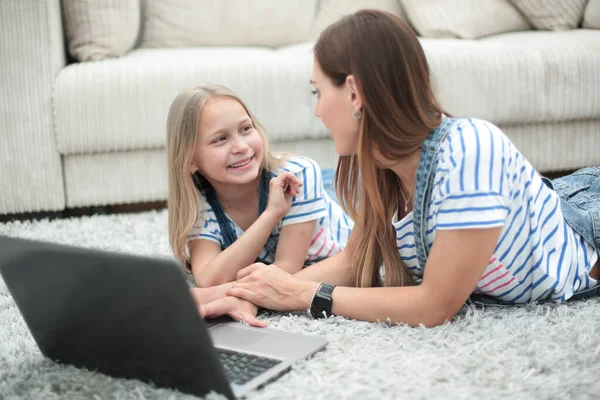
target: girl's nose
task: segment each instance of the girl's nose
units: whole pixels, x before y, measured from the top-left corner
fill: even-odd
[[[232,153],[243,153],[247,151],[249,147],[245,140],[241,139],[243,138],[237,138],[233,144],[232,149]]]

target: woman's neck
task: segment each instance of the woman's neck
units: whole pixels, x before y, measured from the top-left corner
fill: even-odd
[[[419,163],[421,153],[419,149],[413,153],[390,166],[389,165],[389,169],[393,171],[398,177],[405,191],[407,190],[409,191],[414,188],[416,179],[416,175]]]

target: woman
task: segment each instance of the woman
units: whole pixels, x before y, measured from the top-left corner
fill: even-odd
[[[315,317],[337,315],[360,320],[435,326],[451,319],[473,292],[506,303],[514,304],[548,300],[563,301],[574,297],[595,294],[599,282],[600,216],[600,168],[589,168],[553,182],[544,180],[498,128],[485,120],[448,118],[433,96],[425,55],[413,30],[396,16],[367,9],[346,17],[326,29],[317,41],[311,82],[318,98],[315,112],[331,132],[340,156],[336,177],[338,195],[355,224],[348,246],[339,254],[293,276],[272,265],[255,264],[239,272],[237,282],[226,293],[239,299],[207,304],[200,309],[204,316],[223,314],[254,317],[254,309],[247,302],[277,310],[307,310]]]

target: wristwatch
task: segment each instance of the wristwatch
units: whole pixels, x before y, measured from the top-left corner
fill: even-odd
[[[329,284],[325,283],[321,283],[316,289],[309,307],[307,311],[312,318],[326,318],[331,316],[332,303],[333,303],[332,297],[332,293],[336,285]]]

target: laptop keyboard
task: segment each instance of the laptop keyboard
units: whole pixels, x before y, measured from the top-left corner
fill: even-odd
[[[235,384],[242,385],[281,362],[280,360],[222,349],[217,349],[220,360],[225,370],[226,375],[230,382]]]

